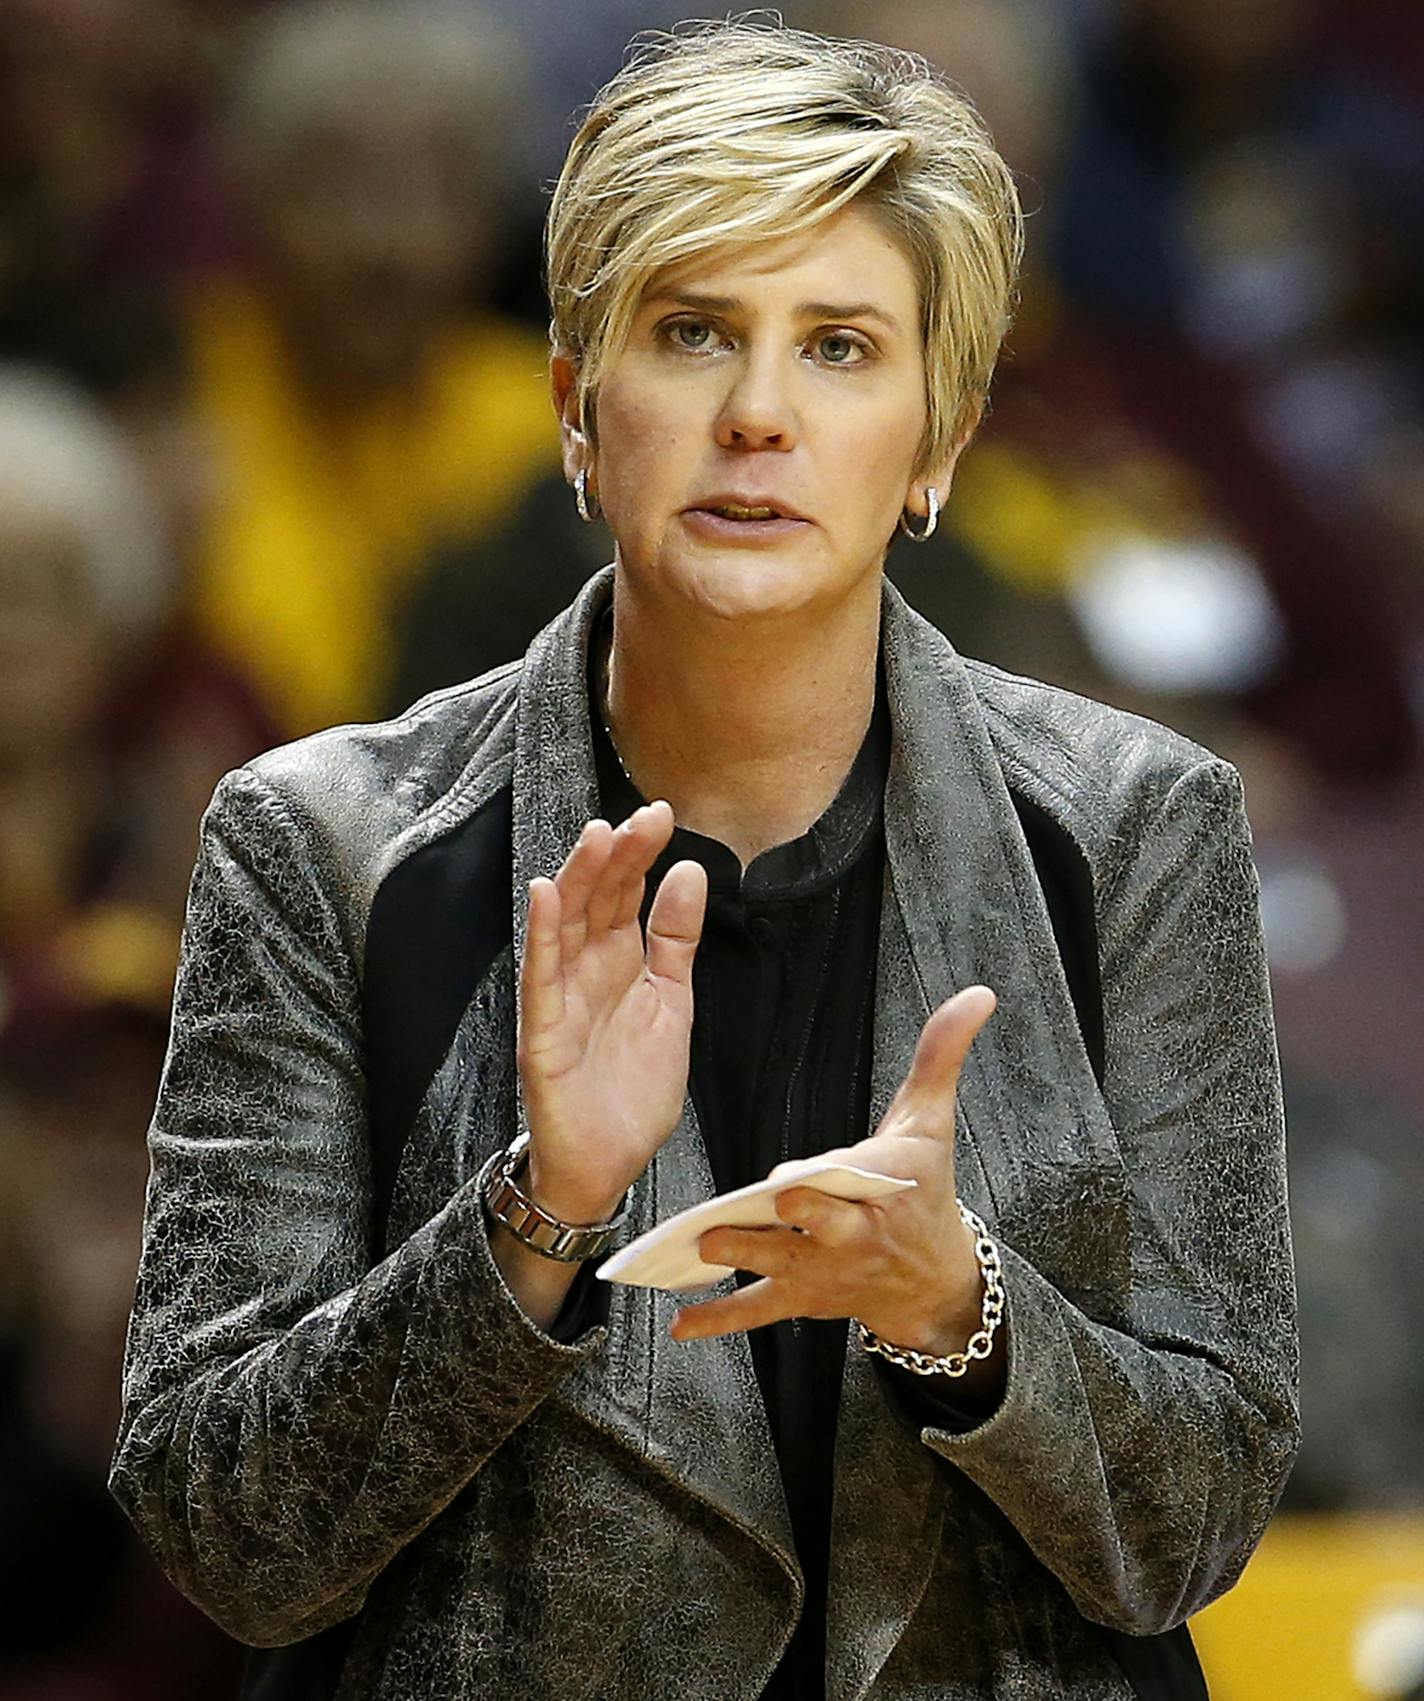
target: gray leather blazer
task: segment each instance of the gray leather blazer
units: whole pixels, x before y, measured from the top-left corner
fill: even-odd
[[[514,953],[529,878],[556,868],[596,805],[585,679],[588,632],[610,589],[605,571],[516,665],[432,697],[392,723],[332,730],[265,756],[222,782],[204,821],[167,1062],[150,1137],[153,1165],[112,1487],[176,1584],[238,1638],[281,1645],[361,1612],[339,1687],[341,1701],[524,1701],[529,1697],[753,1701],[787,1642],[802,1591],[778,1471],[744,1336],[679,1346],[668,1338],[671,1296],[617,1286],[608,1324],[561,1344],[526,1319],[493,1265],[473,1177],[519,1124],[510,948],[485,975],[419,1108],[401,1164],[385,1256],[370,1247],[370,1160],[360,1017],[365,929],[375,894],[394,869],[512,786]],[[894,729],[877,1002],[875,1116],[903,1077],[924,1018],[953,989],[981,980],[998,990],[1000,1011],[976,1043],[960,1090],[960,1192],[1001,1238],[1011,1321],[1007,1394],[993,1417],[962,1434],[910,1426],[865,1354],[848,1344],[837,1444],[827,1678],[829,1700],[1125,1701],[1131,1692],[1099,1626],[1145,1635],[1176,1625],[1234,1582],[1273,1508],[1296,1448],[1294,1303],[1277,1068],[1247,826],[1233,769],[1159,726],[963,659],[887,588],[882,648]],[[1106,1033],[1104,1088],[1094,1081],[1007,783],[1053,817],[1082,850],[1094,891]],[[635,1233],[711,1192],[710,1171],[691,1107],[630,1196]]]

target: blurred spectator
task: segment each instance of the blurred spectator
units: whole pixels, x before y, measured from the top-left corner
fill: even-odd
[[[1059,177],[1048,254],[1072,313],[1118,349],[1117,369],[1160,438],[1189,461],[1263,569],[1287,621],[1289,644],[1282,671],[1261,699],[1276,724],[1342,773],[1399,771],[1416,751],[1406,675],[1424,607],[1405,579],[1424,543],[1416,499],[1424,425],[1424,352],[1416,282],[1424,249],[1424,89],[1405,52],[1390,62],[1379,48],[1403,22],[1403,10],[1383,0],[1341,10],[1313,0],[1222,0],[1210,6],[1181,6],[1166,0],[1119,0],[1085,42],[1078,117]]]
[[[467,14],[344,0],[282,9],[259,34],[234,98],[229,131],[238,180],[253,225],[254,263],[249,275],[200,298],[195,318],[195,370],[200,406],[222,457],[222,496],[195,588],[201,629],[254,682],[284,730],[293,733],[375,712],[389,688],[389,621],[429,547],[447,533],[478,534],[508,517],[532,478],[555,461],[557,442],[542,339],[463,306],[476,293],[497,223],[519,78],[503,38]]]
[[[6,0],[0,11],[0,346],[10,356],[69,366],[75,343],[108,290],[165,286],[233,262],[238,234],[208,137],[208,109],[231,38],[247,7],[235,0]]]
[[[1424,1512],[1424,1361],[1416,1347],[1424,1321],[1424,1248],[1418,1233],[1420,1118],[1364,1080],[1298,1056],[1287,1070],[1287,1112],[1291,1152],[1291,1208],[1301,1320],[1301,1391],[1302,1447],[1284,1498],[1288,1508],[1315,1511]]]
[[[83,396],[34,371],[0,369],[0,721],[0,1058],[60,1049],[93,1013],[115,1004],[165,1016],[199,808],[220,773],[270,740],[270,731],[241,689],[167,629],[173,580],[159,513],[117,429]]]
[[[556,178],[576,126],[576,114],[591,101],[601,85],[617,71],[632,38],[640,32],[667,28],[697,11],[683,0],[602,0],[594,7],[582,0],[486,0],[491,12],[520,39],[530,59],[530,120],[519,136],[528,163],[527,176],[530,186]]]
[[[1424,789],[1416,773],[1407,783],[1345,792],[1325,785],[1285,740],[1223,725],[1213,741],[1242,771],[1252,818],[1285,1088],[1301,1331],[1302,1448],[1284,1499],[1286,1507],[1317,1511],[1424,1511],[1424,1361],[1413,1345],[1424,1330],[1424,1250],[1415,1221],[1424,1178],[1424,1011],[1417,994],[1418,966],[1424,959],[1424,899],[1415,870],[1424,829]]]

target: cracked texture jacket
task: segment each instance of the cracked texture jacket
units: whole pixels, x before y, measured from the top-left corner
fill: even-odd
[[[526,1697],[754,1701],[791,1633],[802,1589],[774,1455],[745,1337],[672,1343],[672,1295],[615,1286],[608,1324],[562,1344],[527,1320],[493,1265],[474,1176],[519,1127],[513,980],[528,880],[557,867],[597,804],[585,694],[588,634],[609,593],[606,571],[534,644],[524,662],[428,700],[392,723],[334,730],[269,754],[223,780],[205,817],[166,1065],[150,1136],[152,1171],[112,1487],[173,1581],[233,1635],[261,1646],[288,1643],[359,1614],[337,1691],[341,1701],[526,1701]],[[1000,998],[961,1079],[957,1166],[961,1193],[1001,1241],[1011,1324],[1006,1396],[991,1418],[960,1434],[908,1425],[867,1357],[848,1343],[837,1443],[827,1659],[828,1700],[1125,1701],[1132,1693],[1100,1627],[1142,1635],[1176,1625],[1234,1582],[1273,1508],[1296,1447],[1294,1306],[1277,1067],[1249,841],[1237,776],[1228,765],[1159,726],[961,658],[887,588],[882,647],[894,735],[886,798],[887,861],[877,986],[874,1118],[902,1079],[925,1017],[955,988],[984,981]],[[512,936],[478,986],[413,1118],[384,1245],[374,1247],[361,988],[370,906],[390,873],[503,793],[512,809]],[[1070,834],[1091,876],[1107,1042],[1101,1091],[1087,1059],[1010,788]],[[630,1196],[633,1233],[710,1194],[712,1179],[691,1105]]]

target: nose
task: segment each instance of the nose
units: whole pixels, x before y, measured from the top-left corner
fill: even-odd
[[[781,370],[775,352],[767,351],[760,357],[749,356],[739,364],[716,421],[715,436],[719,447],[734,450],[787,450],[794,447],[797,433],[789,376]]]

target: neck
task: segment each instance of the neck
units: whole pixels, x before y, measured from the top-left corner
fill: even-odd
[[[861,748],[874,708],[879,629],[879,584],[873,581],[863,598],[825,614],[779,618],[746,625],[696,615],[674,621],[642,601],[620,576],[615,581],[613,638],[607,665],[606,714],[620,757],[644,797],[669,801],[680,824],[729,845],[745,866],[760,852],[803,835],[833,801]]]

